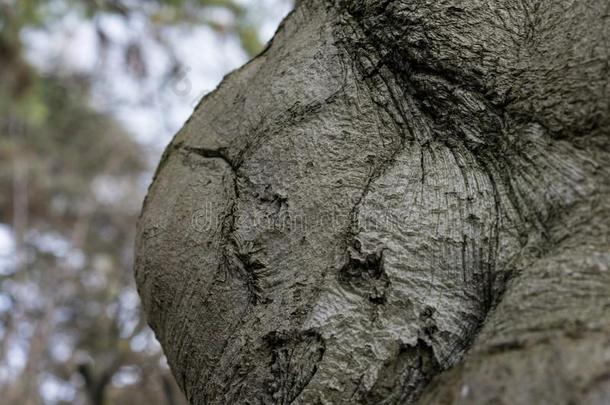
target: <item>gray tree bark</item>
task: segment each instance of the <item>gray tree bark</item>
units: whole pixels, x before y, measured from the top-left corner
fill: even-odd
[[[193,404],[397,404],[418,402],[424,404],[607,404],[610,400],[610,3],[606,0],[399,0],[303,0],[285,20],[266,51],[225,79],[218,89],[206,97],[166,150],[143,208],[137,239],[136,278],[145,311],[179,384]]]

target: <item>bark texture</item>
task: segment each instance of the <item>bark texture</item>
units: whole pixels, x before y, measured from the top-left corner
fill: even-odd
[[[136,278],[146,313],[182,389],[193,404],[399,404],[417,402],[425,404],[542,404],[609,403],[610,397],[610,3],[606,0],[399,0],[303,0],[285,20],[266,51],[227,77],[216,91],[206,97],[166,150],[143,208],[137,239]]]

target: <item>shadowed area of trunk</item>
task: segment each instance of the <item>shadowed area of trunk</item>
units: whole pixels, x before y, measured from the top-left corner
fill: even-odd
[[[146,312],[181,387],[192,403],[437,403],[601,403],[610,401],[610,286],[609,217],[610,161],[609,6],[601,0],[579,2],[497,1],[320,1],[300,1],[263,54],[227,77],[217,90],[205,98],[167,149],[148,194],[138,228],[136,276]]]

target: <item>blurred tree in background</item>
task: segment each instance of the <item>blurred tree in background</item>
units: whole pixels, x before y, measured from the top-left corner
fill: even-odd
[[[154,159],[116,120],[91,106],[89,99],[95,75],[76,74],[62,69],[61,62],[43,72],[27,60],[23,32],[28,29],[49,29],[68,14],[73,14],[95,26],[99,54],[102,59],[111,39],[99,21],[100,15],[114,15],[124,19],[136,13],[145,19],[150,37],[160,44],[172,62],[167,75],[179,75],[182,62],[164,36],[163,27],[179,24],[205,24],[220,34],[235,36],[248,55],[256,54],[263,46],[247,4],[236,0],[159,0],[139,1],[117,0],[0,0],[0,220],[0,224],[11,237],[12,248],[9,257],[0,257],[0,402],[10,404],[121,404],[126,403],[183,404],[184,400],[166,366],[160,349],[139,313],[139,303],[132,281],[132,244],[135,223]],[[142,44],[132,40],[120,45],[126,70],[135,77],[145,76],[151,62],[143,56]],[[211,18],[219,13],[226,17]]]

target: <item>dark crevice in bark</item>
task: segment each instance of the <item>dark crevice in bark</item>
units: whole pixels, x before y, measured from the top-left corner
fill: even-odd
[[[418,339],[414,345],[400,345],[398,353],[394,358],[383,365],[376,383],[366,394],[362,403],[371,405],[376,404],[383,405],[412,403],[417,400],[426,385],[438,372],[442,371],[442,367],[436,360],[432,347],[422,339]]]
[[[270,365],[272,379],[265,384],[274,404],[287,405],[293,403],[316,373],[318,365],[322,360],[326,348],[324,340],[316,330],[308,330],[300,333],[275,331],[268,334],[263,338],[272,354]]]
[[[185,145],[181,145],[182,149],[196,154],[202,157],[207,158],[217,158],[223,160],[235,172],[238,170],[240,165],[229,158],[227,153],[227,149],[225,148],[212,149],[203,147],[194,147]]]
[[[225,277],[238,277],[244,281],[251,306],[270,304],[274,300],[266,292],[262,282],[268,265],[255,256],[262,252],[264,248],[255,246],[252,241],[244,241],[236,230],[236,223],[239,210],[240,188],[240,169],[241,163],[235,164],[228,156],[226,148],[215,149],[186,147],[182,147],[187,150],[205,158],[217,158],[222,160],[230,166],[233,172],[233,196],[227,212],[222,221],[223,259],[217,271],[225,273]],[[286,202],[286,198],[275,194],[269,202],[278,205],[278,211]]]
[[[223,222],[223,226],[224,266],[229,276],[236,276],[244,280],[250,300],[250,304],[254,305],[270,303],[272,300],[266,296],[260,281],[261,277],[261,273],[267,266],[259,260],[254,258],[252,254],[260,252],[260,249],[255,248],[251,241],[243,241],[236,231],[236,224],[238,212],[238,207],[240,198],[239,173],[236,171],[233,176],[234,196],[229,212]]]
[[[251,242],[243,242],[235,233],[231,238],[230,246],[226,254],[231,256],[228,260],[228,265],[230,269],[238,274],[245,280],[252,305],[268,304],[274,301],[265,291],[262,285],[262,281],[267,265],[253,255],[260,252],[263,248],[255,248]]]
[[[248,305],[243,309],[242,314],[234,324],[227,326],[232,330],[238,330],[246,315],[250,310],[250,306],[270,302],[264,297],[259,282],[258,272],[265,269],[265,265],[251,255],[258,252],[248,242],[243,242],[235,232],[240,194],[240,159],[230,159],[228,148],[218,148],[192,147],[180,142],[174,145],[172,150],[181,150],[208,159],[219,159],[230,168],[231,186],[227,191],[232,196],[225,213],[220,223],[222,258],[219,263],[211,284],[205,295],[204,302],[208,305],[214,305],[211,301],[216,290],[230,283],[230,279],[241,280],[245,289],[243,293],[249,296]],[[206,381],[203,385],[194,387],[197,391],[186,391],[189,401],[193,402],[209,383],[211,372],[216,364],[211,364],[206,367],[200,368],[196,381]],[[177,347],[185,348],[188,343],[189,334],[183,331],[180,335],[182,338]],[[217,363],[221,359],[229,345],[230,341],[227,337],[222,344],[222,348],[218,354]],[[182,386],[187,388],[186,381],[187,375],[182,374]],[[189,354],[187,350],[181,349],[177,351],[185,357]],[[185,322],[184,327],[188,327]]]
[[[240,239],[234,236],[236,217],[238,210],[238,202],[240,197],[239,176],[241,161],[236,161],[230,158],[227,148],[211,148],[187,146],[182,143],[177,143],[173,149],[183,150],[197,155],[207,159],[220,159],[232,170],[232,189],[229,191],[232,195],[228,208],[221,222],[221,233],[224,241],[222,244],[225,248],[230,245],[232,254],[234,256],[248,268],[261,267],[257,265],[250,265]],[[226,269],[231,270],[236,266],[226,263]],[[226,255],[224,260],[227,261]]]
[[[354,254],[350,254],[344,266],[340,268],[337,275],[339,282],[349,289],[356,291],[361,295],[367,297],[370,303],[377,305],[382,305],[386,303],[386,295],[391,283],[389,278],[385,272],[383,265],[383,251],[380,251],[367,254],[362,254],[356,245]]]

